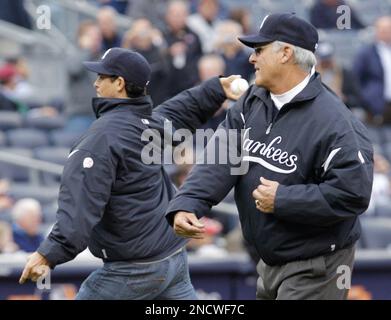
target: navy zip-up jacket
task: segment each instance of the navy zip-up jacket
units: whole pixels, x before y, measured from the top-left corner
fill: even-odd
[[[252,86],[232,108],[228,110],[226,119],[218,129],[226,132],[230,129],[242,130],[244,134],[238,138],[239,143],[228,146],[241,154],[242,163],[248,163],[248,172],[240,175],[232,173],[233,164],[203,164],[195,166],[186,181],[170,204],[167,213],[167,219],[172,223],[174,213],[178,211],[193,212],[199,217],[207,213],[212,206],[220,202],[233,186],[244,237],[250,243],[254,245],[260,257],[269,265],[280,265],[292,261],[306,259],[329,253],[353,245],[360,236],[360,228],[358,216],[366,210],[370,199],[373,176],[373,153],[367,130],[353,115],[340,99],[322,84],[317,72],[306,87],[289,103],[276,113],[269,93],[264,89]],[[279,182],[274,205],[274,213],[269,214],[262,213],[256,208],[252,192],[260,183],[260,177]],[[206,154],[217,151],[214,137],[208,143]],[[222,137],[221,132],[216,132],[215,137]]]
[[[97,119],[71,150],[63,171],[58,204],[57,221],[48,237],[37,250],[50,262],[51,267],[69,261],[88,246],[92,253],[105,261],[121,261],[144,262],[159,260],[168,256],[185,245],[185,240],[176,236],[165,218],[165,212],[175,190],[161,164],[145,164],[141,157],[142,151],[149,141],[142,141],[142,134],[147,129],[156,129],[163,134],[165,121],[171,121],[174,129],[186,128],[192,131],[199,127],[218,110],[226,98],[218,78],[213,78],[202,85],[185,91],[152,110],[152,103],[149,97],[142,97],[134,99],[115,99],[95,98],[93,104]]]

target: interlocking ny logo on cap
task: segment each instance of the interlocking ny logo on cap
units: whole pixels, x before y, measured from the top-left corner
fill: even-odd
[[[111,48],[109,49],[103,54],[102,59],[102,60],[105,59],[105,58],[112,49]]]

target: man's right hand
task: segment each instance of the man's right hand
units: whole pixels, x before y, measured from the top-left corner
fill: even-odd
[[[180,211],[175,214],[173,226],[174,230],[176,234],[182,237],[188,238],[201,239],[203,238],[205,233],[205,229],[204,225],[200,222],[194,213]]]
[[[20,285],[21,284],[25,283],[26,280],[30,279],[35,282],[41,277],[44,277],[47,273],[48,272],[50,267],[49,262],[46,258],[39,253],[35,252],[29,256],[21,276],[19,280]]]

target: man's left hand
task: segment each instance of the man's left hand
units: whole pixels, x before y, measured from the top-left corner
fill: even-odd
[[[276,181],[268,180],[262,177],[260,179],[261,184],[254,190],[252,194],[255,200],[256,208],[264,213],[274,213],[274,205],[277,189],[280,184]]]

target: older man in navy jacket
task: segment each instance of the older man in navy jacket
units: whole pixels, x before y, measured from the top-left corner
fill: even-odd
[[[255,48],[250,60],[255,69],[255,83],[228,112],[226,119],[207,147],[206,156],[215,151],[216,140],[226,132],[232,134],[235,129],[241,144],[228,144],[228,152],[242,151],[242,172],[232,170],[235,163],[197,165],[170,204],[167,215],[177,234],[186,237],[201,238],[205,231],[199,218],[224,198],[231,188],[235,187],[235,198],[238,208],[244,237],[254,247],[261,258],[257,266],[259,276],[257,286],[257,299],[346,299],[349,287],[343,284],[351,274],[356,241],[360,236],[360,226],[358,216],[366,210],[370,198],[373,174],[373,153],[366,129],[354,116],[337,96],[322,84],[319,74],[313,71],[316,60],[313,54],[317,46],[318,36],[316,29],[309,23],[291,14],[271,14],[264,19],[257,35],[239,38],[245,45]],[[337,280],[342,269],[345,273],[343,282]]]

